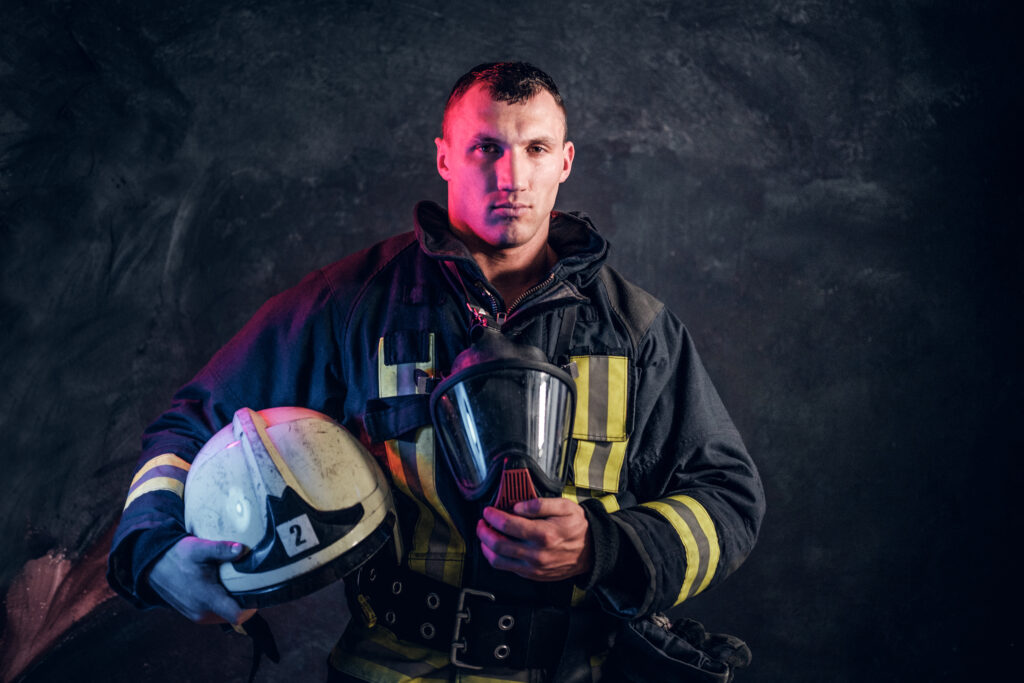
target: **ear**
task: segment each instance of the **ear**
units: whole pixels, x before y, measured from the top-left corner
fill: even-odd
[[[574,144],[570,141],[563,142],[563,167],[559,182],[562,183],[569,177],[574,159]]]
[[[438,137],[434,139],[437,151],[436,162],[438,172],[442,178],[446,181],[450,180],[451,173],[447,163],[448,145],[443,137]]]

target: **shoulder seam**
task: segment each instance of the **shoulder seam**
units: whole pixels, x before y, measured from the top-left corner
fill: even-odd
[[[598,276],[605,290],[611,308],[625,325],[634,349],[639,349],[641,340],[646,334],[657,317],[665,308],[663,303],[645,290],[623,278],[619,273],[609,266],[605,265],[598,271]]]

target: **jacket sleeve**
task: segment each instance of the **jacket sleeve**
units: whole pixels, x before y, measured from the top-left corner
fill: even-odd
[[[763,491],[758,472],[710,380],[683,325],[663,308],[641,339],[637,353],[637,383],[633,429],[627,451],[624,487],[614,501],[585,500],[584,506],[595,539],[596,559],[587,586],[607,610],[622,617],[635,617],[670,608],[722,581],[744,561],[754,544],[765,509]]]
[[[298,405],[337,416],[343,396],[337,363],[332,296],[321,271],[310,274],[300,284],[268,301],[232,340],[225,345],[196,376],[176,393],[169,408],[144,431],[141,457],[130,487],[108,559],[107,580],[115,591],[139,607],[163,604],[142,578],[152,563],[185,535],[183,494],[185,482],[191,463],[203,444],[218,430],[230,423],[235,411],[244,406],[257,410],[275,406]]]

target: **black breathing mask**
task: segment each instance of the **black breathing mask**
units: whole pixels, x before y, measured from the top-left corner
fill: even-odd
[[[431,417],[445,456],[460,491],[467,500],[486,499],[496,507],[510,511],[516,502],[539,497],[557,497],[564,488],[568,467],[567,456],[570,430],[573,424],[576,394],[575,383],[569,373],[550,363],[538,347],[511,342],[496,330],[476,325],[471,331],[472,345],[456,357],[449,376],[436,387],[430,397]]]

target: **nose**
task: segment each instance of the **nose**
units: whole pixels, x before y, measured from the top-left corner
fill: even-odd
[[[495,170],[498,189],[507,192],[512,192],[524,190],[525,186],[526,167],[524,161],[521,157],[521,152],[515,149],[509,149],[495,162]]]

